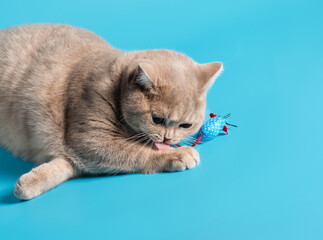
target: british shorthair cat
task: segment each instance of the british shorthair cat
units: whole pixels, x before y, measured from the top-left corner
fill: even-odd
[[[194,167],[199,161],[199,155],[193,147],[170,148],[170,145],[197,131],[203,122],[207,91],[222,69],[222,63],[218,62],[199,64],[183,54],[170,50],[150,50],[126,52],[113,48],[103,39],[91,32],[66,25],[40,24],[14,27],[0,30],[0,144],[16,156],[34,162],[38,166],[22,176],[16,184],[14,192],[17,197],[25,200],[33,198],[69,179],[87,175],[130,173],[150,173],[180,171]]]

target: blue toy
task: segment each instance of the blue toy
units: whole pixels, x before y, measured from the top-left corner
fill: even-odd
[[[193,147],[198,144],[200,144],[213,139],[217,136],[220,135],[224,135],[228,134],[228,129],[226,125],[230,126],[237,127],[236,125],[230,124],[227,122],[227,118],[232,114],[228,114],[223,117],[219,116],[215,114],[211,113],[210,115],[210,119],[203,124],[197,133],[182,140],[177,144],[172,147],[178,147],[190,145]]]

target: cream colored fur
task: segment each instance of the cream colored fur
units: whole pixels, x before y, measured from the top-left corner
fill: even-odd
[[[199,64],[182,54],[169,50],[153,50],[126,52],[113,48],[103,39],[88,31],[64,25],[39,24],[22,26],[0,30],[0,144],[17,156],[40,165],[22,176],[18,181],[15,188],[15,195],[21,199],[31,199],[71,178],[86,175],[130,173],[151,173],[163,171],[179,171],[194,167],[199,161],[199,155],[193,148],[189,147],[159,151],[154,148],[154,142],[175,143],[198,130],[203,120],[206,92],[213,80],[222,69],[222,63]],[[166,125],[155,124],[151,119],[154,114],[166,119]],[[182,128],[182,123],[192,123],[189,129]]]

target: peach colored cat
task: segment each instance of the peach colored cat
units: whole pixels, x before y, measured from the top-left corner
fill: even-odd
[[[36,24],[9,28],[0,30],[0,144],[17,156],[36,163],[38,166],[20,177],[15,187],[15,195],[21,199],[31,199],[69,179],[85,175],[129,173],[152,173],[164,171],[180,171],[194,167],[199,161],[199,154],[192,147],[184,147],[176,149],[159,150],[155,147],[176,143],[185,137],[197,131],[201,125],[204,117],[206,92],[214,80],[222,70],[222,64],[218,62],[206,64],[199,64],[183,54],[169,50],[152,50],[125,52],[111,47],[106,41],[89,31],[65,25]]]

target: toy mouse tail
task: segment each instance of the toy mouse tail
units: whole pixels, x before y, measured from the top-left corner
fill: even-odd
[[[237,127],[239,126],[232,124],[231,124],[226,121],[226,123],[228,126]],[[222,118],[226,119],[230,117],[231,115],[231,113],[230,113],[226,115]]]
[[[235,127],[239,127],[237,125],[231,124],[227,122],[225,123],[229,126]]]

